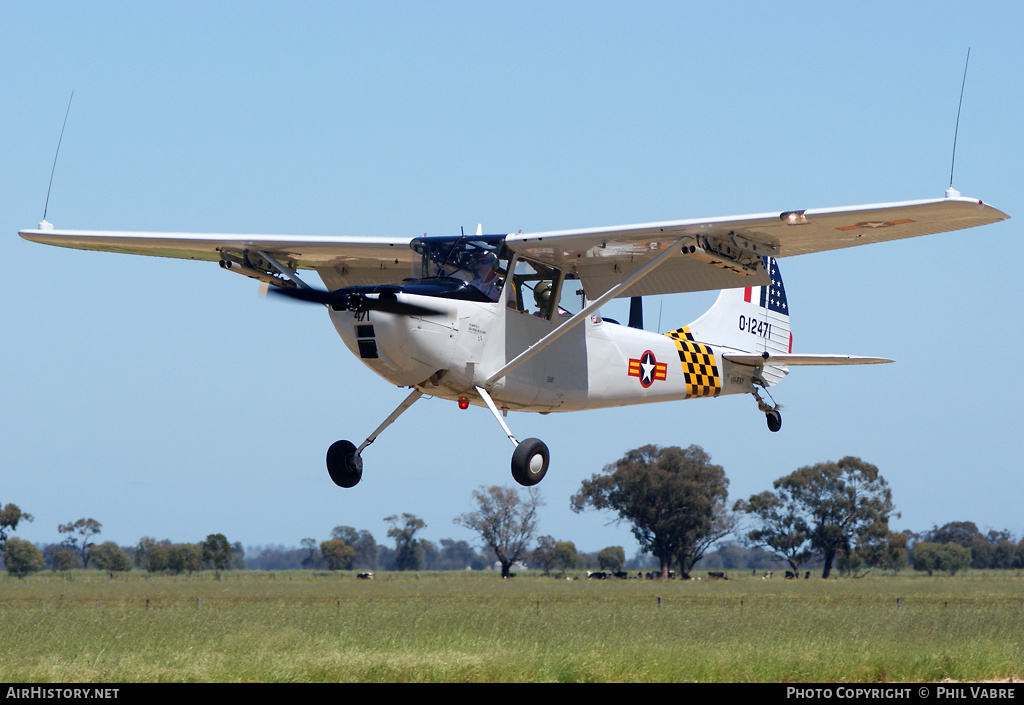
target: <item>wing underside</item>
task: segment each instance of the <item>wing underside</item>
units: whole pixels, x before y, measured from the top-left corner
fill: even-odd
[[[553,265],[575,267],[589,296],[596,297],[651,260],[658,253],[683,241],[697,248],[688,255],[672,259],[620,296],[631,296],[765,285],[769,281],[759,264],[762,257],[781,258],[975,227],[1007,219],[1007,214],[977,199],[955,197],[836,208],[799,210],[721,218],[685,220],[605,228],[514,234],[506,242],[516,251]]]
[[[975,227],[1009,218],[1005,213],[978,200],[958,197],[827,209],[812,209],[720,218],[683,220],[623,226],[507,235],[506,244],[517,253],[578,274],[589,298],[595,299],[633,275],[666,250],[681,245],[679,256],[670,257],[617,296],[634,296],[762,286],[770,282],[762,263],[764,257],[779,258]],[[44,223],[39,229],[19,231],[21,236],[31,241],[70,248],[211,261],[244,261],[259,253],[289,269],[315,269],[330,289],[357,284],[397,283],[410,275],[416,255],[409,246],[413,238],[215,234],[58,230]]]
[[[290,269],[315,269],[330,289],[353,285],[397,282],[410,275],[414,254],[409,245],[411,238],[385,238],[329,236],[256,235],[69,230],[43,229],[19,231],[22,237],[34,242],[76,249],[209,261],[243,261],[247,258],[257,261],[259,253],[265,253]]]

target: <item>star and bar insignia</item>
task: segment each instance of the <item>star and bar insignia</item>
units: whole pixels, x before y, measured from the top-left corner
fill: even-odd
[[[911,219],[900,219],[902,220],[884,221],[870,221],[860,222],[854,225],[835,228],[841,231],[849,231],[863,229],[873,229],[891,227],[916,222]]]
[[[659,361],[658,363],[652,351],[648,350],[643,353],[639,359],[630,358],[628,366],[628,375],[639,378],[641,385],[645,388],[650,387],[655,380],[662,381],[666,380],[667,376],[667,364]]]

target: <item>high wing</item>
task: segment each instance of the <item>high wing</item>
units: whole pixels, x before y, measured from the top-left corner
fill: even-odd
[[[695,248],[689,255],[670,259],[618,296],[636,296],[767,285],[770,281],[761,264],[762,256],[778,258],[975,227],[1007,219],[1009,215],[977,199],[949,197],[945,198],[834,208],[799,210],[719,218],[683,220],[612,227],[508,235],[506,242],[513,250],[555,266],[570,266],[576,269],[589,298],[596,298],[651,261],[659,253],[685,239]]]
[[[64,230],[51,229],[44,221],[39,229],[19,231],[19,235],[31,241],[68,248],[198,260],[243,263],[247,260],[258,270],[273,270],[260,260],[262,252],[291,269],[315,269],[330,289],[355,285],[393,283],[409,276],[415,254],[409,246],[412,238],[274,235]]]
[[[671,257],[615,296],[638,296],[766,285],[770,282],[762,264],[763,256],[779,258],[974,227],[1007,219],[1009,215],[977,199],[949,197],[945,198],[847,207],[787,211],[750,215],[508,235],[505,241],[512,250],[556,267],[575,269],[591,301],[613,289],[669,248],[682,242],[686,248],[684,256]],[[416,255],[409,246],[412,238],[270,235],[245,235],[70,230],[57,230],[44,221],[38,229],[19,231],[23,239],[70,248],[223,262],[241,266],[244,274],[277,276],[280,269],[315,269],[329,289],[366,284],[396,283],[409,276]]]

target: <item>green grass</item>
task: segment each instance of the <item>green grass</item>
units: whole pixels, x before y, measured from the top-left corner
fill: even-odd
[[[164,578],[135,573],[109,581],[96,572],[76,573],[72,581],[39,574],[24,581],[0,578],[0,682],[677,682],[875,682],[970,681],[1024,678],[1024,577],[993,574],[952,578],[913,576],[829,580],[763,581],[741,573],[726,581],[568,581],[527,574],[505,582],[492,573],[379,574],[373,582],[356,580],[353,573],[247,572]]]

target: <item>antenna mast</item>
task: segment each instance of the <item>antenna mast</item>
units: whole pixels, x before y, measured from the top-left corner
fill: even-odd
[[[57,160],[58,154],[71,105],[73,99],[74,91],[72,91],[67,108],[60,135],[51,171],[46,198],[44,205],[43,219],[41,225],[46,222],[46,215],[48,207],[48,202]]]
[[[967,57],[965,64],[965,68],[962,83],[957,115],[954,138],[953,149],[951,164],[950,182],[949,187],[946,192],[946,197],[956,197],[960,195],[953,187],[953,172],[955,164],[955,153],[958,131],[959,119],[962,105],[962,101],[966,79],[968,64],[969,64],[970,48],[968,48]]]

